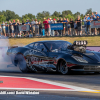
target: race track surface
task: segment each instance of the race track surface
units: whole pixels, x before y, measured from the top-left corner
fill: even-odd
[[[68,85],[73,87],[74,85],[77,89],[77,86],[80,90],[80,86],[82,88],[93,90],[95,91],[82,91],[76,90],[78,91],[70,91],[66,90],[68,91],[49,90],[51,91],[47,90],[37,90],[39,93],[39,95],[0,95],[1,100],[3,99],[4,100],[8,98],[11,100],[19,100],[17,99],[21,100],[23,98],[26,100],[26,99],[30,99],[34,98],[36,100],[41,100],[39,99],[44,100],[44,99],[53,100],[62,100],[60,99],[66,100],[64,99],[71,100],[100,100],[100,74],[88,73],[81,73],[75,72],[70,75],[62,75],[58,73],[54,72],[50,72],[46,73],[45,72],[29,73],[22,73],[18,71],[13,71],[15,72],[11,71],[7,72],[8,71],[0,71],[0,76],[8,76],[20,78],[20,77],[23,78],[25,77],[26,78],[39,79],[43,81],[48,81],[62,84],[63,86],[63,84]],[[28,83],[23,83],[23,85],[27,84]],[[7,89],[6,89],[4,90],[9,91],[11,91]],[[10,90],[12,91],[15,91],[16,89],[15,90]]]

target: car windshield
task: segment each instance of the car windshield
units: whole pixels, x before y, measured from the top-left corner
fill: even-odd
[[[51,42],[46,42],[45,44],[50,51],[53,52],[64,51],[68,49],[66,48],[70,45],[73,45],[69,42],[65,41],[49,41]]]

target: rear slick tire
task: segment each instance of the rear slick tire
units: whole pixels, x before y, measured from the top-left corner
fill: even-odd
[[[22,56],[24,55],[18,54],[17,56],[19,69],[24,73],[27,73],[28,71],[27,65],[24,57]]]

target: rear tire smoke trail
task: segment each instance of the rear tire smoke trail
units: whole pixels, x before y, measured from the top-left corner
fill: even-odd
[[[9,39],[8,38],[4,36],[0,36],[0,71],[19,71],[19,68],[14,66],[14,64],[13,66],[10,58],[7,54],[8,46],[9,48]],[[9,66],[9,67],[8,68],[8,66]],[[10,68],[10,66],[11,66],[11,67]]]

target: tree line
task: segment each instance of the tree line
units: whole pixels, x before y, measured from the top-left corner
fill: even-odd
[[[21,16],[23,17],[21,17],[13,11],[8,10],[4,11],[0,11],[0,23],[2,23],[2,21],[7,21],[7,23],[10,19],[12,22],[15,18],[16,22],[18,18],[21,22],[22,21],[26,22],[26,21],[28,18],[30,22],[31,21],[33,17],[33,19],[38,19],[36,20],[40,21],[38,20],[43,21],[44,16],[46,18],[50,18],[51,16],[52,20],[54,17],[55,19],[58,18],[65,18],[63,17],[70,19],[71,17],[74,21],[76,19],[79,14],[82,20],[86,14],[90,14],[91,16],[92,12],[92,11],[91,7],[89,10],[88,8],[85,14],[81,14],[80,12],[77,12],[73,14],[71,11],[72,10],[67,10],[60,12],[54,11],[53,15],[52,13],[51,15],[49,11],[45,11],[37,13],[37,15],[36,16],[30,13],[23,15]]]

